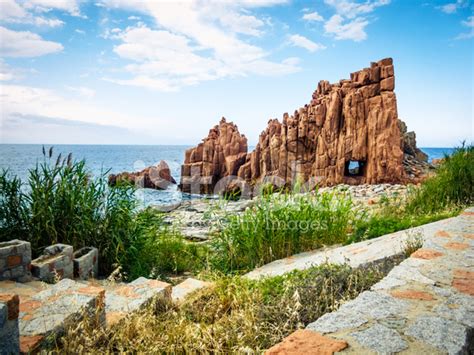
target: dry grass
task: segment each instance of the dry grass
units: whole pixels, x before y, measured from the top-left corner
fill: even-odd
[[[407,232],[408,234],[407,238],[404,242],[402,246],[402,251],[404,255],[408,258],[412,254],[423,246],[424,241],[423,234],[421,231],[417,231],[413,230],[411,232]]]
[[[352,269],[347,266],[324,265],[301,272],[294,272],[284,276],[265,279],[261,281],[251,281],[236,276],[232,277],[224,276],[215,277],[214,286],[192,295],[179,308],[168,303],[159,303],[125,320],[108,330],[83,322],[68,330],[66,335],[57,342],[57,351],[63,353],[91,352],[97,353],[135,352],[158,353],[227,353],[240,352],[249,353],[260,352],[270,347],[295,330],[300,328],[324,314],[338,308],[340,304],[355,297],[382,278],[386,271],[386,265],[361,269]]]

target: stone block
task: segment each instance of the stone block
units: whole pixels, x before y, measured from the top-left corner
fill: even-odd
[[[10,294],[0,293],[0,354],[15,354],[19,353],[19,325],[18,321],[19,309],[19,297],[15,294]]]
[[[269,349],[265,353],[266,355],[289,354],[311,354],[330,355],[343,350],[349,346],[346,341],[324,336],[314,331],[301,329],[296,331],[284,339],[283,341]]]
[[[105,290],[98,287],[88,286],[68,279],[64,279],[44,290],[32,296],[30,300],[30,306],[24,305],[20,316],[20,329],[21,335],[27,337],[42,336],[46,338],[52,334],[59,334],[63,333],[66,327],[76,323],[85,317],[94,317],[98,322],[98,326],[105,324],[104,302],[105,294]]]
[[[84,247],[74,252],[74,261],[73,259],[74,267],[74,277],[85,280],[91,277],[95,279],[98,275],[98,259],[99,255],[98,253],[98,249],[93,247]]]
[[[32,275],[43,281],[52,282],[56,279],[70,278],[71,280],[74,276],[73,255],[73,247],[65,244],[56,244],[45,248],[43,255],[32,261],[31,266]]]
[[[433,316],[421,316],[414,321],[408,328],[405,334],[414,338],[417,340],[450,354],[471,354],[474,349],[474,336],[471,328],[462,325],[456,322],[439,317]]]
[[[30,278],[31,250],[31,246],[29,242],[16,239],[9,241],[0,243],[0,281],[6,280],[25,281]]]
[[[328,313],[324,315],[314,322],[307,325],[307,329],[325,334],[325,333],[329,333],[336,332],[340,330],[356,328],[368,322],[367,318],[358,313],[337,311],[337,312]]]
[[[115,324],[132,312],[136,311],[145,307],[154,301],[160,299],[167,301],[171,301],[171,285],[166,283],[155,280],[151,280],[143,277],[141,277],[128,284],[122,285],[112,290],[107,290],[105,298],[105,303],[107,326]]]
[[[395,330],[391,329],[379,324],[376,324],[364,330],[352,333],[351,336],[355,338],[361,345],[380,354],[388,354],[397,353],[408,348],[407,342],[403,340],[399,333]]]
[[[178,303],[184,300],[187,296],[193,292],[201,289],[207,287],[211,283],[191,278],[189,278],[172,288],[172,301]]]

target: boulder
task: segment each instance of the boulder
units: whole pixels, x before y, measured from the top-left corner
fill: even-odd
[[[176,183],[175,179],[172,176],[168,164],[162,160],[155,166],[147,167],[141,171],[132,173],[126,172],[109,175],[109,185],[114,186],[121,181],[126,181],[134,184],[139,187],[146,188],[157,189],[161,190],[166,189],[171,185]]]

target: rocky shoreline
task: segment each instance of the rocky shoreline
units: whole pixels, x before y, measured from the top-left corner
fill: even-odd
[[[252,199],[243,199],[235,201],[220,199],[203,199],[184,201],[179,204],[168,206],[155,206],[154,208],[166,212],[165,221],[169,226],[178,229],[186,239],[195,242],[206,242],[224,225],[226,217],[230,214],[242,214],[246,209],[255,205],[260,197],[255,197]],[[381,200],[386,198],[390,199],[403,198],[409,189],[410,185],[393,184],[357,185],[350,185],[342,184],[332,187],[323,187],[318,190],[319,193],[327,193],[348,194],[353,200],[355,207],[366,207],[374,210],[381,202]]]

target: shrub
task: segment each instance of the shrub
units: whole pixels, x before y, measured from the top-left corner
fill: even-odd
[[[368,213],[357,220],[352,232],[348,238],[346,244],[352,243],[375,238],[388,234],[430,223],[443,219],[455,216],[458,212],[458,208],[446,208],[437,212],[421,214],[415,214],[408,212],[405,208],[405,204],[393,201],[384,205],[381,209],[370,214]]]
[[[473,204],[474,200],[474,147],[472,144],[468,145],[463,144],[461,147],[456,148],[452,155],[446,155],[436,174],[424,182],[420,188],[414,190],[408,201],[406,208],[407,212],[415,214],[426,213],[433,213],[448,207]]]
[[[150,208],[146,208],[137,215],[136,232],[137,237],[128,253],[126,264],[130,265],[128,278],[133,279],[139,276],[151,276],[161,278],[165,278],[172,274],[178,274],[187,271],[191,271],[196,272],[200,269],[204,268],[207,254],[207,249],[203,246],[193,243],[187,242],[179,232],[163,223],[163,214]]]
[[[25,197],[22,192],[22,183],[17,177],[10,178],[8,171],[5,170],[0,173],[0,241],[5,241],[21,237],[27,234],[28,209]]]
[[[230,215],[222,231],[211,241],[215,252],[214,265],[218,270],[229,271],[249,269],[300,252],[315,249],[322,246],[345,242],[355,216],[352,200],[348,197],[326,193],[302,194],[284,194],[262,195],[253,207],[248,209],[242,215]]]

